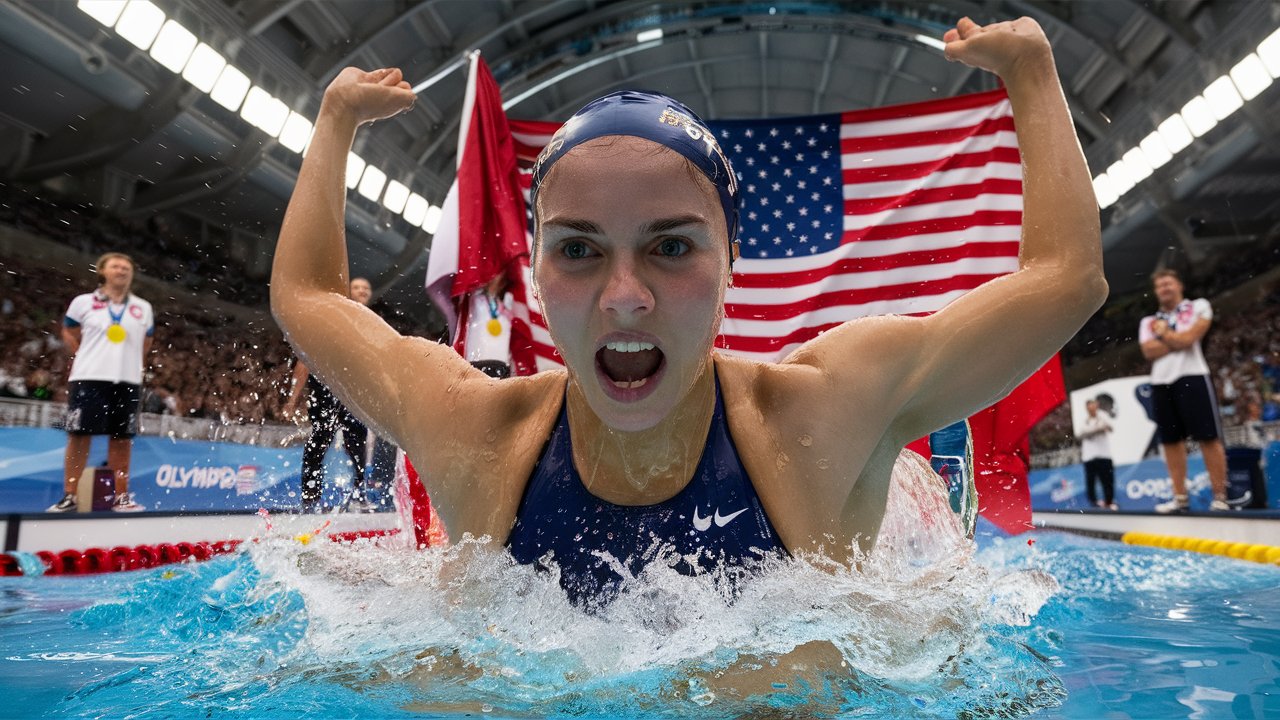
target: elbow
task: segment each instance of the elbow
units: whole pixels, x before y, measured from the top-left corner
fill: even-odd
[[[272,316],[287,338],[290,336],[298,316],[302,311],[301,306],[301,299],[296,291],[285,290],[280,283],[272,282],[269,289],[269,303]]]
[[[279,286],[276,282],[271,282],[269,289],[269,304],[271,313],[277,324],[287,332],[287,322],[288,318],[287,303]]]
[[[1087,301],[1091,313],[1099,309],[1105,302],[1109,295],[1109,284],[1100,266],[1085,277],[1081,288],[1082,295]]]

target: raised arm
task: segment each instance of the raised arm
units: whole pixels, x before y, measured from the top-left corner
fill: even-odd
[[[441,419],[405,411],[400,401],[408,395],[421,402],[441,401],[451,383],[471,369],[449,349],[422,339],[402,337],[367,307],[348,298],[348,268],[344,229],[346,160],[358,125],[397,115],[411,107],[415,97],[396,69],[385,69],[367,73],[354,68],[344,69],[326,90],[312,138],[281,228],[271,278],[271,302],[273,315],[306,365],[348,406],[404,447],[413,447],[407,436],[412,427],[430,432]]]
[[[827,370],[835,390],[844,383],[877,382],[876,405],[890,420],[884,443],[906,443],[995,402],[1032,373],[1061,348],[1103,302],[1108,290],[1102,271],[1099,216],[1090,177],[1057,76],[1050,45],[1036,21],[1027,18],[981,27],[965,18],[944,36],[947,58],[997,73],[1005,84],[1012,106],[1023,165],[1024,203],[1019,270],[978,287],[925,319],[900,317],[853,322],[824,335],[797,354],[797,359],[808,357]]]

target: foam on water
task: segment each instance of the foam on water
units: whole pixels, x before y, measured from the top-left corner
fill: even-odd
[[[902,464],[876,552],[853,569],[820,562],[776,561],[730,598],[712,576],[685,577],[659,562],[626,583],[617,601],[593,614],[571,606],[553,574],[514,564],[506,554],[476,540],[422,553],[366,542],[344,545],[269,538],[237,556],[144,577],[115,600],[81,609],[76,621],[88,629],[133,626],[147,629],[129,642],[128,655],[148,658],[138,667],[79,689],[60,710],[108,706],[123,713],[187,714],[195,709],[214,714],[289,714],[334,710],[333,701],[353,714],[410,711],[600,715],[721,716],[770,708],[804,714],[948,716],[1001,711],[1015,715],[1059,702],[1064,692],[1047,662],[1004,630],[1028,622],[1058,588],[1052,578],[1033,568],[997,576],[975,560],[973,545],[949,509],[947,495],[926,465]],[[142,704],[122,696],[135,680],[177,689]],[[792,669],[802,654],[821,647],[800,673]],[[330,692],[298,692],[320,684]]]

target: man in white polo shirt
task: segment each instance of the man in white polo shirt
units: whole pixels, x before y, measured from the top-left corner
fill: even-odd
[[[121,253],[105,253],[95,264],[98,280],[98,290],[78,296],[72,301],[65,315],[62,337],[74,357],[69,378],[67,424],[68,440],[64,463],[64,498],[48,508],[48,512],[68,512],[76,509],[76,486],[85,468],[93,435],[108,435],[108,463],[115,476],[113,511],[134,512],[144,509],[133,500],[128,488],[132,440],[137,431],[140,396],[144,360],[152,345],[154,318],[151,304],[130,292],[135,266],[130,257]]]
[[[1170,269],[1161,269],[1152,274],[1154,293],[1159,304],[1159,311],[1140,322],[1139,341],[1144,357],[1152,361],[1151,381],[1155,419],[1173,487],[1174,498],[1155,507],[1157,513],[1181,512],[1189,509],[1186,481],[1187,469],[1186,438],[1199,442],[1214,494],[1209,510],[1230,510],[1226,500],[1226,462],[1216,398],[1200,343],[1211,324],[1214,313],[1206,299],[1188,300],[1183,295],[1183,285],[1177,273]]]

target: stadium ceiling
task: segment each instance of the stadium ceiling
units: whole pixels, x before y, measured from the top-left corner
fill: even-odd
[[[681,98],[706,117],[717,119],[837,112],[992,89],[995,78],[944,60],[937,38],[963,15],[982,23],[1028,15],[1039,21],[1050,37],[1079,135],[1095,175],[1100,175],[1108,272],[1114,292],[1138,287],[1158,262],[1205,262],[1280,231],[1280,90],[1273,83],[1233,112],[1206,88],[1230,72],[1280,26],[1280,4],[1272,2],[975,0],[971,2],[663,2],[619,0],[150,0],[165,17],[178,23],[301,119],[314,119],[324,87],[344,66],[399,66],[412,83],[432,79],[412,111],[359,133],[355,153],[418,196],[411,223],[385,205],[378,193],[348,193],[352,270],[417,297],[431,236],[421,228],[423,201],[439,206],[451,181],[465,76],[460,59],[477,48],[495,73],[513,118],[562,120],[587,99],[621,87],[646,87]],[[256,252],[269,252],[301,159],[296,150],[227,107],[121,35],[120,26],[95,20],[73,0],[10,0],[0,5],[0,168],[7,180],[48,187],[138,218],[162,214],[232,227],[263,238]],[[1227,115],[1196,136],[1130,190],[1118,192],[1144,175],[1141,146],[1168,118],[1196,108]],[[1212,101],[1188,107],[1202,93]]]

